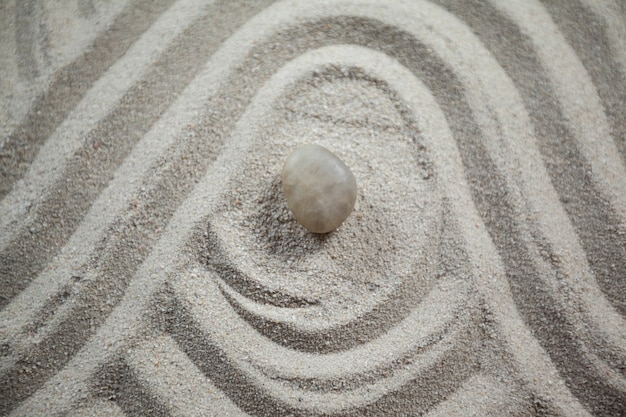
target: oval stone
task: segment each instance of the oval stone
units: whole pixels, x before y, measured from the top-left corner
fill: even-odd
[[[345,163],[329,150],[316,144],[308,144],[297,149],[291,153],[285,162],[282,172],[282,183],[288,206],[298,222],[308,230],[314,233],[327,233],[337,228],[349,215],[353,210],[356,199],[357,186],[355,177]]]

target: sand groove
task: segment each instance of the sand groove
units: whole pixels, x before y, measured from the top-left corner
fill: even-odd
[[[39,64],[37,32],[23,24],[27,15],[46,24],[46,10],[13,5],[19,52],[10,51],[6,74],[46,86],[39,100],[25,94],[18,101],[32,103],[22,120],[10,120],[7,136],[0,141],[0,415],[587,415],[618,416],[626,413],[626,70],[619,40],[626,14],[619,2],[394,0],[385,4],[372,0],[253,2],[249,1],[120,2],[114,9],[82,10],[113,22],[51,77]],[[296,224],[282,198],[279,177],[281,163],[293,147],[311,141],[330,148],[350,165],[360,186],[355,211],[336,232],[314,237]],[[66,41],[59,32],[46,34],[50,54]]]

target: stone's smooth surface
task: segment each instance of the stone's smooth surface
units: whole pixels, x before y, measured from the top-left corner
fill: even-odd
[[[313,144],[309,144],[299,148],[292,152],[285,162],[282,173],[282,183],[288,206],[298,222],[308,230],[314,233],[327,233],[337,228],[349,215],[353,210],[356,199],[356,179],[346,164],[329,150],[321,146]]]

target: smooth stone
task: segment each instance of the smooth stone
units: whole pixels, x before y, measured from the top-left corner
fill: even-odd
[[[328,149],[315,144],[307,144],[293,151],[286,160],[282,172],[282,183],[288,206],[298,222],[308,230],[314,233],[327,233],[339,227],[353,210],[355,205],[357,189],[356,180],[353,174],[346,164]]]

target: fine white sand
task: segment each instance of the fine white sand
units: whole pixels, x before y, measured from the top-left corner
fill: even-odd
[[[96,415],[327,415],[378,416],[625,415],[626,407],[626,11],[620,1],[356,1],[117,1],[105,2],[3,2],[0,15],[0,416]],[[279,178],[284,159],[296,146],[317,142],[337,154],[352,170],[359,186],[355,210],[337,230],[325,235],[310,234],[296,222],[286,205]]]

